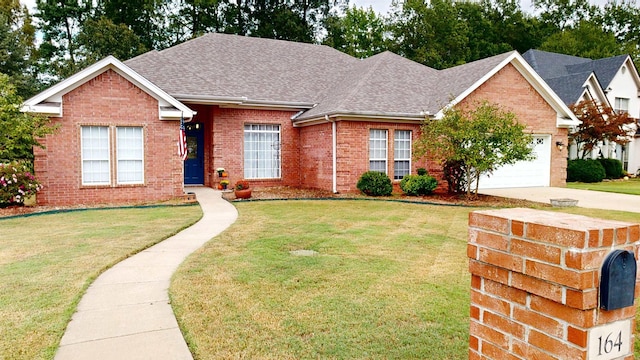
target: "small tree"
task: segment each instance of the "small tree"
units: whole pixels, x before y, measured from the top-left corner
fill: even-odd
[[[36,138],[44,136],[53,132],[55,128],[49,125],[49,121],[46,117],[38,116],[21,112],[22,98],[17,95],[15,87],[11,83],[8,76],[0,73],[0,163],[12,161],[25,161],[30,164],[33,160],[33,146],[42,146]]]
[[[418,159],[428,154],[433,158],[439,160],[444,164],[454,162],[459,165],[463,172],[465,179],[464,183],[468,198],[477,195],[480,175],[490,174],[496,169],[502,166],[512,164],[521,160],[530,160],[534,158],[530,145],[532,137],[524,132],[525,126],[518,123],[515,114],[505,111],[495,104],[491,104],[486,101],[478,104],[473,110],[465,110],[453,108],[446,111],[443,118],[439,120],[431,119],[425,121],[421,128],[421,135],[415,145],[414,152]],[[475,190],[471,187],[475,181]]]
[[[603,143],[607,141],[623,145],[629,142],[630,135],[630,131],[635,131],[634,125],[636,121],[624,112],[616,113],[611,107],[600,105],[594,100],[580,102],[570,106],[571,109],[578,119],[582,122],[570,136],[570,139],[575,142],[578,148],[578,157],[583,159],[590,154],[599,143]]]

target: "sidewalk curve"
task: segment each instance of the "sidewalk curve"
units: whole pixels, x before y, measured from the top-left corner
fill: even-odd
[[[187,191],[195,193],[203,212],[203,217],[196,224],[165,240],[117,264],[98,277],[83,296],[61,340],[55,360],[101,359],[134,360],[140,359],[170,360],[193,359],[179,329],[169,301],[168,292],[171,276],[187,256],[223,231],[237,219],[237,212],[234,206],[222,199],[220,192],[204,187],[188,187]]]

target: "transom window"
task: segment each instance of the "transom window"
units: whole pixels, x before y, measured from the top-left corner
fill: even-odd
[[[396,130],[394,133],[394,180],[401,180],[405,176],[410,174],[411,164],[411,130]]]
[[[280,131],[280,125],[260,124],[246,124],[244,128],[244,177],[251,179],[260,179],[281,178],[281,154]]]
[[[370,129],[369,150],[369,169],[372,171],[379,171],[377,172],[387,173],[387,130],[374,129]]]
[[[113,134],[109,126],[81,126],[82,185],[112,185],[111,163],[115,163],[115,184],[142,184],[144,180],[144,158],[143,131],[142,127],[115,127],[115,139],[111,139]],[[115,140],[115,150],[112,150],[111,144]]]

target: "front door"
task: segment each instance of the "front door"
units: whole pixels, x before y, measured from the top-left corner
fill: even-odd
[[[185,125],[185,131],[187,139],[188,156],[184,163],[184,183],[192,185],[200,185],[204,184],[204,124],[200,123],[190,123]]]

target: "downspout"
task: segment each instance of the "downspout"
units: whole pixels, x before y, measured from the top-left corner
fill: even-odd
[[[327,122],[331,122],[332,126],[332,190],[334,194],[338,194],[337,187],[337,127],[335,121],[331,121],[328,115],[325,115],[325,119]]]

